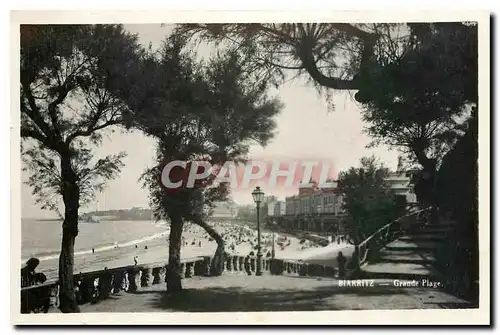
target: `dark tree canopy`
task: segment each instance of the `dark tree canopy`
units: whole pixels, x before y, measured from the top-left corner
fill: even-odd
[[[274,117],[283,107],[278,100],[267,96],[267,82],[255,82],[254,75],[246,62],[235,53],[225,53],[217,55],[205,63],[196,61],[194,54],[185,48],[185,41],[177,35],[172,35],[165,42],[159,53],[150,56],[154,66],[154,72],[163,80],[158,80],[158,85],[154,84],[150,95],[156,97],[147,101],[148,106],[132,110],[133,126],[158,140],[157,161],[159,165],[152,170],[158,171],[151,181],[161,193],[166,192],[165,187],[158,185],[160,169],[168,162],[175,160],[193,161],[203,159],[216,166],[222,166],[227,160],[236,161],[245,159],[251,143],[265,145],[272,136],[276,125]],[[182,192],[175,192],[175,198],[180,197]],[[192,191],[183,190],[188,193]]]
[[[366,123],[366,131],[374,140],[374,144],[382,143],[402,150],[416,158],[418,162],[425,167],[429,159],[436,160],[437,164],[465,130],[464,118],[469,115],[471,106],[477,104],[477,26],[458,23],[410,24],[410,38],[402,50],[382,59],[369,70],[360,80],[360,88],[356,98],[363,103],[363,119]]]
[[[401,203],[399,198],[394,194],[386,180],[390,171],[379,163],[373,155],[372,157],[365,157],[360,160],[361,167],[357,168],[352,167],[349,170],[340,172],[338,181],[339,189],[343,194],[344,202],[344,208],[349,216],[348,225],[347,230],[350,238],[357,244],[361,242],[378,229],[384,225],[392,221],[402,214],[405,210],[406,202]]]
[[[21,137],[27,140],[35,140],[22,143],[26,150],[22,153],[27,168],[34,172],[28,182],[40,202],[46,207],[54,209],[57,195],[61,195],[62,176],[59,165],[62,156],[69,157],[77,176],[81,202],[91,199],[95,191],[101,190],[106,180],[115,176],[122,166],[121,161],[125,153],[114,154],[98,160],[93,159],[91,147],[102,140],[103,130],[121,123],[123,111],[127,109],[123,102],[113,92],[123,77],[124,69],[131,63],[136,61],[139,48],[135,37],[125,33],[120,26],[59,25],[36,26],[22,25],[21,33]]]
[[[351,90],[357,88],[355,78],[369,62],[374,53],[376,37],[376,25],[341,23],[294,23],[264,24],[256,23],[254,24],[184,24],[177,28],[177,31],[189,37],[219,43],[223,42],[250,59],[255,70],[263,80],[270,80],[278,85],[284,77],[285,71],[290,70],[308,74],[315,83],[323,87],[342,90]]]
[[[171,225],[169,253],[169,267],[172,263],[172,281],[167,280],[167,288],[176,291],[181,288],[180,279],[175,277],[178,269],[174,266],[180,259],[180,238],[184,221],[190,221],[204,228],[219,244],[214,260],[224,252],[223,238],[205,221],[214,202],[226,200],[229,193],[228,183],[215,183],[216,174],[226,161],[236,161],[245,160],[251,143],[265,145],[272,136],[276,125],[274,117],[283,108],[279,101],[267,95],[268,82],[257,81],[249,63],[236,52],[219,53],[206,62],[197,61],[194,53],[186,48],[186,40],[176,33],[166,39],[158,53],[153,52],[146,57],[144,75],[149,78],[149,70],[154,72],[149,80],[137,81],[134,88],[135,93],[129,106],[133,106],[125,122],[131,127],[139,129],[157,141],[156,166],[146,171],[142,177],[144,185],[150,192],[150,204],[158,219],[167,219]],[[202,159],[215,167],[212,174],[193,188],[184,188],[191,166]],[[183,186],[177,189],[168,189],[160,182],[162,170],[167,163],[177,160],[188,162],[187,169],[180,168],[170,171],[172,181],[183,181]]]
[[[73,287],[74,242],[78,234],[79,205],[93,198],[95,192],[103,189],[106,181],[115,177],[122,167],[123,152],[95,160],[91,147],[101,142],[104,130],[122,123],[122,116],[128,107],[120,97],[118,87],[131,80],[125,80],[127,69],[138,63],[142,52],[135,36],[128,34],[120,25],[21,25],[20,97],[21,117],[22,156],[31,175],[28,181],[36,200],[44,208],[58,211],[61,198],[64,205],[64,214],[59,213],[63,219],[61,252],[59,260],[60,308],[62,312],[79,312]]]

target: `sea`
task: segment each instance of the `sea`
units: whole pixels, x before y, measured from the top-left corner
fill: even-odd
[[[137,257],[140,264],[168,261],[168,249],[169,227],[166,223],[156,223],[152,221],[109,221],[103,220],[97,223],[79,222],[79,233],[75,241],[75,257],[74,272],[78,273],[116,267],[133,265]],[[58,220],[22,219],[21,267],[31,257],[36,257],[41,261],[37,271],[42,272],[50,279],[55,279],[58,275],[58,262],[62,233],[62,222]],[[292,245],[283,250],[277,249],[276,256],[285,259],[299,259],[311,261],[320,264],[332,264],[340,249],[346,257],[354,251],[352,246],[333,243],[323,248],[317,246],[304,249],[298,238],[290,238]],[[199,232],[201,228],[195,226],[194,230],[186,226],[186,230],[183,234],[188,244],[182,247],[181,256],[187,258],[214,254],[217,242],[208,240],[208,234]],[[239,253],[247,254],[253,247],[247,242],[238,246]],[[217,226],[224,230],[236,223]],[[271,234],[264,229],[262,233],[267,236],[268,242]],[[197,241],[201,241],[203,245],[198,245]],[[251,227],[247,226],[251,230],[255,230]]]
[[[122,246],[126,246],[131,245],[156,238],[167,231],[168,227],[165,223],[150,221],[102,221],[97,223],[79,222],[79,233],[75,242],[75,255],[82,254],[91,253],[93,247],[96,252],[111,249],[117,245]],[[21,222],[22,227],[21,236],[22,241],[21,246],[21,254],[22,262],[32,257],[36,257],[42,260],[47,260],[59,257],[62,234],[62,220],[34,219],[22,219]]]

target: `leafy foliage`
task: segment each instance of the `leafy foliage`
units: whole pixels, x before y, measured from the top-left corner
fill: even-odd
[[[61,195],[63,182],[60,165],[62,157],[68,158],[76,175],[76,182],[80,191],[82,203],[91,199],[96,191],[102,190],[106,180],[114,178],[120,171],[125,153],[121,153],[94,160],[91,149],[92,145],[99,145],[102,140],[102,130],[121,123],[121,114],[127,108],[114,92],[123,75],[123,69],[136,60],[139,48],[135,37],[125,33],[121,26],[92,25],[50,25],[38,26],[22,25],[21,33],[21,135],[24,140],[22,156],[26,164],[25,168],[33,172],[28,182],[42,208],[57,210],[57,195]]]
[[[60,212],[59,208],[64,182],[61,176],[60,159],[41,146],[35,146],[23,152],[24,171],[37,171],[30,175],[27,183],[32,189],[32,191],[35,196],[35,203],[40,204],[42,209],[50,210],[55,212],[63,219],[65,218]],[[93,157],[89,148],[85,148],[75,152],[72,162],[75,173],[76,171],[78,188],[80,192],[80,204],[84,204],[94,200],[95,193],[103,191],[107,181],[113,179],[117,176],[124,165],[122,159],[127,155],[123,152],[116,155],[109,155],[94,162],[90,162]]]
[[[75,240],[78,234],[78,218],[80,204],[94,197],[95,192],[103,189],[105,182],[118,174],[122,166],[123,153],[94,160],[91,147],[102,142],[103,130],[122,123],[122,116],[127,107],[119,97],[119,87],[133,81],[125,75],[128,67],[132,67],[139,62],[141,51],[134,36],[127,34],[119,25],[22,25],[21,30],[20,96],[21,116],[22,157],[32,174],[28,181],[37,201],[43,208],[55,210],[59,213],[58,200],[62,198],[64,205],[61,251],[59,262],[60,308],[62,312],[79,312],[74,291],[73,270]]]
[[[224,200],[229,193],[228,185],[224,183],[220,185],[213,185],[216,174],[226,161],[230,160],[234,161],[245,160],[251,143],[259,143],[265,145],[272,136],[276,124],[273,118],[281,109],[281,104],[278,100],[268,97],[266,93],[268,84],[264,82],[255,82],[249,65],[235,53],[218,54],[205,64],[195,61],[193,53],[185,50],[186,40],[175,34],[167,38],[158,55],[152,55],[158,59],[155,72],[167,74],[158,76],[164,78],[154,91],[155,101],[149,101],[150,107],[135,110],[133,127],[137,127],[158,140],[156,159],[159,165],[147,171],[142,177],[145,185],[150,189],[151,203],[159,218],[168,218],[169,211],[175,210],[188,218],[200,211],[200,204],[210,207],[214,201]],[[160,184],[161,171],[166,163],[175,160],[193,161],[204,159],[215,167],[210,176],[195,189],[182,188],[176,191],[169,190]],[[183,175],[177,177],[186,181],[187,176],[184,169]]]
[[[373,145],[384,144],[400,149],[428,169],[433,165],[435,170],[444,155],[464,133],[465,127],[464,120],[470,113],[470,106],[477,103],[477,27],[465,25],[461,23],[437,23],[433,24],[409,24],[410,33],[403,48],[397,51],[388,50],[387,55],[379,58],[365,74],[359,78],[360,89],[356,96],[357,100],[363,102],[363,119],[367,125],[365,130],[374,140]]]
[[[264,81],[269,81],[278,86],[283,81],[287,70],[295,71],[299,75],[307,73],[316,85],[323,87],[346,90],[357,88],[354,79],[364,65],[373,55],[375,42],[374,25],[342,23],[295,23],[261,24],[182,24],[176,30],[185,36],[196,40],[213,41],[219,46],[224,44],[230,49],[235,50],[249,59],[256,75]]]
[[[354,241],[354,243],[360,243],[379,228],[397,218],[405,209],[406,202],[401,203],[401,199],[396,196],[392,191],[386,181],[389,172],[387,168],[377,162],[376,157],[362,157],[360,168],[350,168],[349,170],[340,172],[339,177],[339,188],[344,195],[344,202],[343,206],[349,216],[347,231],[349,235]]]
[[[176,292],[182,289],[178,268],[180,257],[180,240],[184,220],[190,221],[204,228],[209,235],[217,241],[218,246],[212,262],[213,275],[221,274],[224,255],[224,240],[205,220],[212,210],[215,201],[225,200],[229,193],[228,183],[215,183],[216,176],[227,160],[245,160],[251,142],[265,144],[271,137],[276,124],[273,118],[281,109],[281,102],[267,96],[267,82],[255,81],[254,74],[243,59],[236,53],[218,54],[206,64],[195,61],[194,53],[186,50],[186,41],[181,35],[173,34],[167,38],[158,54],[152,53],[147,56],[149,68],[144,70],[153,70],[152,81],[138,81],[134,89],[139,92],[129,106],[134,106],[126,120],[127,125],[141,130],[157,140],[156,160],[158,165],[146,171],[141,178],[144,186],[150,190],[150,205],[158,219],[169,219],[171,226],[169,252],[169,276],[167,280],[167,290]],[[201,172],[205,168],[196,167],[194,161],[206,160],[214,168],[206,179],[197,182],[193,188],[185,187],[191,168]],[[169,177],[175,181],[181,181],[181,188],[165,188],[161,182],[162,170],[166,164],[177,160],[189,162],[185,169],[171,169]]]

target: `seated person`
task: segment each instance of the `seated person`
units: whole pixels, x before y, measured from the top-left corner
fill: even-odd
[[[38,265],[39,265],[40,261],[36,258],[30,258],[26,263],[26,264],[21,270],[21,287],[26,287],[34,285],[38,282],[36,282],[37,279],[35,275],[35,270]]]
[[[47,313],[51,303],[50,298],[51,291],[44,287],[39,287],[26,291],[22,291],[21,296],[21,313],[29,313],[33,311],[38,312],[43,311],[41,312]],[[21,270],[21,287],[27,287],[39,284],[43,284],[47,279],[43,273],[36,273],[35,270],[40,262],[37,258],[30,258]]]

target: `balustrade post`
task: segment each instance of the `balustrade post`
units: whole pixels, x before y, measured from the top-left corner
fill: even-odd
[[[354,255],[354,263],[356,272],[360,267],[362,265],[360,264],[361,260],[360,257],[361,259],[360,249],[359,245],[356,244],[355,246]]]
[[[142,270],[141,277],[141,287],[147,287],[151,286],[152,277],[151,272],[151,268],[144,268],[144,267],[140,270]]]
[[[204,274],[204,264],[203,260],[196,260],[194,264],[194,275],[197,276],[203,276]]]
[[[225,261],[224,263],[227,263],[225,264],[226,266],[226,270],[228,271],[232,271],[232,258],[230,257],[228,257]]]
[[[152,275],[153,279],[152,283],[153,285],[160,284],[161,282],[161,269],[160,267],[156,267],[152,269]]]
[[[221,270],[223,271],[220,273],[223,273],[227,271],[227,263],[228,263],[226,258],[223,258],[222,262],[220,263],[222,268]]]
[[[308,268],[307,264],[301,264],[299,270],[299,276],[307,276],[308,272]]]
[[[124,270],[124,279],[122,283],[122,290],[126,292],[130,291],[129,290],[130,282],[129,278],[129,274],[128,274],[127,270]]]
[[[271,259],[269,263],[269,269],[271,274],[274,275],[281,275],[283,272],[286,266],[286,265],[283,260],[275,259]]]
[[[252,273],[254,273],[256,269],[256,260],[255,258],[251,258],[250,261],[250,269]]]
[[[204,276],[210,276],[211,272],[211,268],[210,270],[211,264],[211,257],[204,257],[203,264],[204,262]]]
[[[127,270],[129,283],[128,292],[133,292],[131,293],[137,292],[138,288],[137,281],[137,277],[139,273],[139,269],[137,268],[131,268]]]
[[[239,270],[238,263],[238,256],[232,256],[233,268],[234,271],[238,271]]]
[[[245,257],[241,256],[240,257],[239,255],[238,260],[239,271],[245,271]]]
[[[180,266],[180,278],[183,279],[185,278],[186,270],[186,263],[181,263]]]
[[[84,276],[81,281],[80,285],[81,299],[82,303],[87,303],[92,301],[94,293],[95,288],[94,287],[94,278],[90,276]]]
[[[251,275],[252,273],[251,261],[249,257],[247,256],[244,260],[244,266],[245,270],[248,275]]]
[[[113,276],[113,292],[114,294],[118,293],[123,290],[123,282],[125,279],[125,275],[124,271],[118,270],[120,271],[116,271]]]
[[[185,277],[188,278],[192,278],[194,274],[194,263],[192,262],[190,262],[186,264],[186,272]]]
[[[312,264],[306,264],[305,266],[306,276],[315,276],[315,270],[316,270],[314,265]]]
[[[108,298],[111,292],[111,283],[112,277],[110,272],[106,270],[99,276],[98,282],[98,286],[99,290],[98,291],[98,295],[99,299],[104,299]]]
[[[60,304],[59,295],[59,284],[57,284],[53,286],[52,285],[50,297],[51,305],[52,306],[55,308],[59,308]]]

